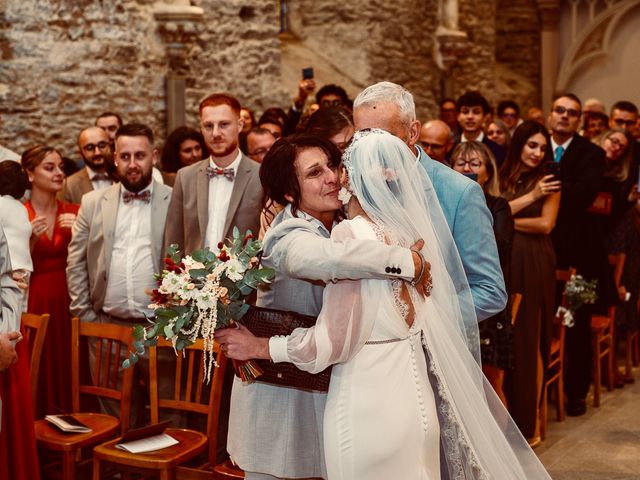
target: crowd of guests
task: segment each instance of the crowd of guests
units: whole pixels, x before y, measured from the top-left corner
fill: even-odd
[[[36,404],[31,406],[27,342],[16,343],[17,362],[0,374],[0,397],[3,403],[0,452],[13,461],[0,463],[0,478],[39,478],[33,434],[29,432],[34,418],[70,410],[70,318],[124,325],[141,324],[150,313],[146,291],[154,286],[154,273],[161,269],[164,247],[177,242],[185,254],[206,246],[213,248],[236,227],[263,235],[284,205],[266,196],[260,164],[278,139],[301,131],[328,140],[343,152],[367,112],[355,110],[344,88],[330,84],[317,90],[314,79],[303,79],[292,105],[286,110],[274,106],[258,116],[229,94],[211,94],[199,104],[200,129],[181,126],[169,134],[159,150],[152,129],[141,123],[124,123],[119,115],[108,111],[77,135],[79,162],[68,159],[69,154],[44,145],[35,145],[16,158],[4,147],[0,165],[0,223],[10,252],[11,268],[6,274],[22,289],[22,311],[51,314],[41,363]],[[567,330],[565,380],[568,415],[583,415],[591,379],[590,315],[617,304],[617,331],[637,330],[640,283],[640,196],[638,192],[640,156],[640,120],[637,107],[629,101],[615,102],[607,116],[603,105],[593,99],[584,103],[570,92],[555,97],[547,118],[537,107],[522,115],[518,104],[510,99],[499,103],[495,111],[480,92],[468,91],[456,99],[443,99],[438,119],[408,119],[398,115],[399,129],[391,132],[415,150],[479,183],[494,224],[490,246],[484,238],[472,239],[457,249],[491,252],[494,240],[508,295],[521,293],[522,300],[513,326],[510,305],[480,322],[483,371],[531,445],[540,443],[540,401],[558,298],[555,269],[573,267],[587,279],[598,279],[598,301],[575,312],[575,325]],[[623,252],[627,257],[621,285],[615,286],[606,255]],[[18,337],[3,319],[0,360],[14,347],[4,339]],[[634,381],[615,370],[618,386]],[[475,271],[463,262],[472,290]],[[452,231],[457,219],[446,218]]]

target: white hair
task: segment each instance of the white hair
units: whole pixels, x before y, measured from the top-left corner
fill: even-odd
[[[416,120],[415,105],[413,95],[405,88],[397,84],[387,81],[383,81],[375,84],[368,87],[359,94],[354,101],[353,106],[354,110],[362,106],[374,106],[383,103],[391,103],[397,105],[400,111],[401,119],[404,123],[408,124]]]

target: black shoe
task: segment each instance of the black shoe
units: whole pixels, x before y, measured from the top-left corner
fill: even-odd
[[[577,400],[569,400],[567,404],[566,410],[566,414],[573,417],[580,416],[585,414],[587,409],[586,404],[586,399],[579,399]]]

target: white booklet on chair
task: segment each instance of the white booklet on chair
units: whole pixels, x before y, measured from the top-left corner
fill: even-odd
[[[88,433],[92,431],[89,427],[79,421],[71,415],[46,415],[45,419],[56,426],[64,432],[73,433]]]
[[[120,443],[116,445],[116,448],[131,453],[142,453],[159,450],[165,448],[175,445],[179,443],[176,439],[165,433],[160,434],[145,438],[124,443]]]
[[[165,429],[170,425],[171,421],[164,421],[159,423],[135,429],[130,430],[120,439],[120,443],[116,444],[116,448],[132,453],[141,453],[154,451],[169,447],[180,443],[168,434],[164,433]]]

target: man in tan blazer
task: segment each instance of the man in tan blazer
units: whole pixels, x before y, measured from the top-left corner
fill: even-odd
[[[116,169],[121,182],[110,187],[88,193],[83,197],[80,210],[73,228],[68,257],[67,280],[71,302],[70,311],[82,320],[121,323],[138,323],[145,320],[144,315],[152,313],[148,310],[149,299],[144,289],[155,288],[154,273],[160,272],[163,256],[162,245],[165,222],[172,189],[152,180],[152,166],[157,158],[157,151],[153,147],[153,135],[150,129],[144,125],[130,124],[122,127],[116,139]]]
[[[243,123],[240,113],[240,104],[234,97],[223,93],[215,93],[205,98],[200,105],[200,115],[201,129],[211,156],[207,159],[179,170],[176,177],[165,232],[165,246],[176,243],[184,253],[189,254],[194,250],[207,246],[215,250],[219,242],[231,236],[234,226],[243,234],[249,229],[257,236],[259,229],[259,219],[262,206],[263,193],[258,174],[259,164],[245,156],[239,149],[239,136]]]
[[[108,167],[112,160],[112,154],[111,141],[108,134],[100,127],[93,126],[83,130],[78,137],[78,144],[79,152],[85,164],[85,167],[67,178],[64,183],[62,193],[63,200],[80,205],[83,195],[89,192],[112,185],[113,181],[108,172]]]

